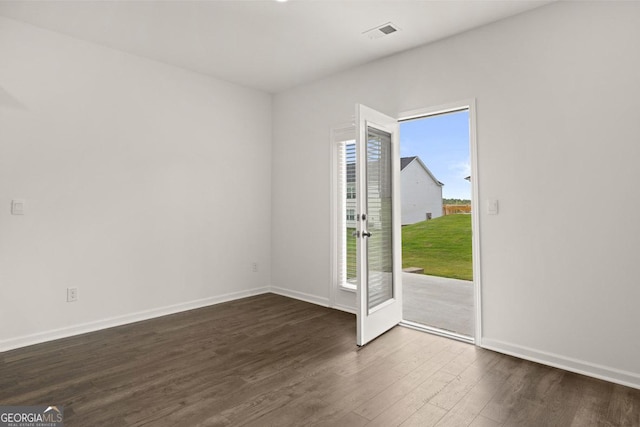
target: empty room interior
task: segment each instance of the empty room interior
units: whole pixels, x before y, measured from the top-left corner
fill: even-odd
[[[67,426],[112,425],[300,425],[640,426],[640,282],[635,273],[640,257],[640,79],[640,1],[263,1],[31,1],[0,1],[0,409],[43,405],[57,409]],[[402,285],[393,260],[393,292],[377,310],[370,297],[372,230],[356,229],[360,284],[346,287],[336,282],[336,220],[335,149],[336,129],[354,128],[366,162],[358,163],[358,191],[371,201],[371,133],[377,116],[398,120],[461,108],[470,109],[472,150],[474,328],[472,343],[409,328],[389,313],[392,325],[379,329],[377,321],[391,311]],[[389,147],[390,180],[396,186],[400,160]],[[374,224],[375,214],[356,211],[357,227]],[[393,244],[400,244],[396,228],[389,228]],[[376,143],[394,146],[383,134]]]

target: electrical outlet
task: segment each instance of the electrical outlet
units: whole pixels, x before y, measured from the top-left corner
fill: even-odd
[[[258,272],[258,264],[257,262],[253,262],[252,265],[252,272]]]
[[[67,288],[67,302],[74,302],[78,300],[78,289],[76,288]]]
[[[25,213],[25,201],[23,200],[12,200],[11,209],[11,214],[14,215],[24,215]]]

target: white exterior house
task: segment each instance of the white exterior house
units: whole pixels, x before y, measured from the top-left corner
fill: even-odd
[[[402,226],[442,216],[443,207],[442,198],[442,188],[444,184],[436,179],[435,177],[418,156],[401,158],[401,194]],[[351,163],[346,165],[346,201],[345,205],[346,227],[351,228],[356,227],[355,215],[356,211],[355,182],[355,164]]]
[[[442,196],[442,188],[444,184],[436,179],[435,177],[418,156],[401,158],[401,201],[402,225],[406,225],[442,216],[443,207]]]

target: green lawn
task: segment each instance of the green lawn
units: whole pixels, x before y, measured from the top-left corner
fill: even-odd
[[[472,246],[471,215],[463,214],[445,216],[402,227],[402,252],[403,268],[412,267],[424,268],[424,273],[430,275],[468,280],[472,280]]]
[[[468,280],[472,280],[472,250],[471,215],[459,214],[445,216],[402,227],[402,252],[403,268],[410,267],[417,267],[424,268],[424,273],[430,275]],[[350,235],[355,229],[347,229],[347,262],[348,278],[355,278],[356,239]]]

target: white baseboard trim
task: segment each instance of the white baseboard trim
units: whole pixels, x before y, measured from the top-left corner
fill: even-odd
[[[487,349],[517,357],[523,359],[577,373],[634,388],[640,389],[640,374],[609,367],[555,354],[537,350],[496,340],[493,340],[483,337],[481,347]]]
[[[319,297],[314,295],[273,286],[270,287],[270,292],[276,294],[292,298],[322,306],[329,307],[329,299],[327,298]]]
[[[339,304],[334,304],[329,307],[331,308],[345,312],[353,314],[357,314],[357,310],[356,309],[352,307],[346,306]]]
[[[45,342],[109,328],[190,310],[270,292],[268,287],[263,287],[220,295],[202,299],[172,305],[109,318],[85,323],[68,327],[55,329],[39,333],[9,339],[0,341],[0,352],[28,346]]]

